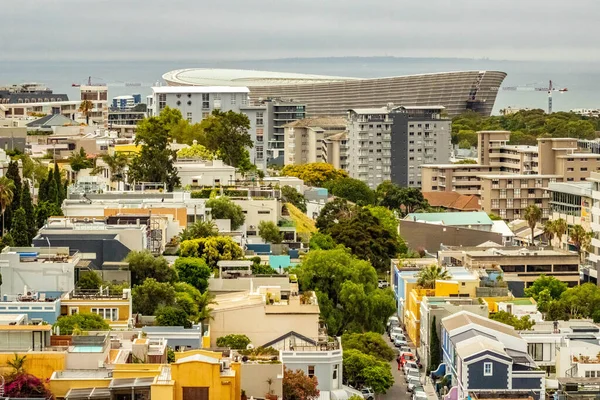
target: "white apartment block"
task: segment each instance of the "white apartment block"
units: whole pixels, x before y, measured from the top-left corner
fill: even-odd
[[[87,100],[92,101],[93,107],[89,115],[90,121],[102,126],[106,129],[108,129],[108,87],[103,85],[95,85],[91,86],[85,85],[80,86],[80,101]]]

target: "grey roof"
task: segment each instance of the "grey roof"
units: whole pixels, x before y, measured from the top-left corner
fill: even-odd
[[[131,378],[113,379],[108,387],[112,389],[119,388],[127,388],[136,387],[134,388],[143,387],[150,387],[154,380],[154,377],[148,377],[144,378]]]
[[[83,399],[81,400],[96,399],[105,399],[110,398],[110,389],[106,388],[98,388],[95,387],[91,388],[78,388],[70,389],[65,397],[66,400],[76,400]]]
[[[74,124],[74,121],[66,117],[61,114],[54,114],[52,115],[48,115],[46,116],[31,122],[27,124],[27,127],[44,127],[63,126],[66,124]]]
[[[455,344],[456,344],[467,339],[478,336],[485,337],[495,340],[497,340],[495,336],[480,331],[475,329],[472,329],[467,331],[451,336],[450,340]]]
[[[316,345],[317,342],[314,340],[305,336],[294,331],[291,331],[287,333],[262,345],[261,347],[269,347],[281,341],[291,337],[295,337],[312,344],[312,345]]]

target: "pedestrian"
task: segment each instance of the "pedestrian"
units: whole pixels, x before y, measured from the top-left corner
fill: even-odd
[[[397,361],[398,369],[399,370],[401,369],[400,356],[398,356],[396,360]]]

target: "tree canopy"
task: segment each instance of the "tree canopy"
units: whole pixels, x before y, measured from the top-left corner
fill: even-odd
[[[208,288],[208,279],[212,273],[211,269],[202,258],[198,258],[184,257],[180,257],[175,260],[174,267],[180,280],[189,284],[196,288],[202,293]]]
[[[131,281],[133,286],[141,284],[148,278],[152,278],[159,282],[173,282],[178,278],[175,270],[169,266],[167,260],[163,257],[154,257],[150,251],[145,250],[143,251],[131,251],[124,260],[129,263],[129,267],[131,272]]]
[[[201,220],[196,222],[189,226],[180,233],[179,237],[181,241],[201,238],[213,236],[218,236],[218,229],[213,221],[203,221]]]
[[[213,268],[217,267],[218,260],[233,260],[241,258],[243,254],[243,252],[239,245],[230,237],[226,236],[218,236],[214,237],[210,237],[184,241],[180,244],[180,256],[185,257],[202,257],[209,267]]]
[[[171,126],[182,118],[180,111],[166,107],[158,116],[147,118],[139,122],[135,138],[135,144],[141,147],[139,152],[132,160],[129,167],[129,176],[130,180],[140,182],[161,182],[166,184],[169,191],[180,184],[180,180],[177,174],[177,170],[173,164],[176,157],[175,151],[171,150],[169,146],[169,130]]]
[[[156,310],[156,316],[155,321],[156,325],[163,326],[182,326],[185,328],[192,328],[192,323],[188,318],[188,314],[182,309],[178,307],[172,306],[163,306]]]
[[[332,201],[330,201],[325,204],[316,220],[316,227],[321,232],[327,232],[329,228],[333,226],[341,220],[350,218],[356,214],[359,209],[344,199],[337,198]]]
[[[380,333],[372,332],[366,332],[364,333],[344,333],[341,338],[344,351],[351,349],[359,350],[364,353],[375,357],[380,360],[386,361],[390,361],[394,360],[396,353],[386,342],[382,337]]]
[[[177,151],[177,157],[181,159],[183,158],[192,159],[213,160],[215,155],[204,146],[199,144],[194,144],[189,147],[181,149]]]
[[[394,379],[391,373],[390,367],[388,363],[380,360],[371,355],[363,353],[355,349],[344,349],[343,355],[344,375],[344,382],[354,387],[362,387],[364,386],[371,387],[374,392],[379,394],[384,393],[394,384]]]
[[[286,185],[281,188],[281,192],[282,202],[286,203],[290,203],[292,204],[304,213],[306,213],[307,209],[306,204],[306,200],[303,194],[299,193],[296,189],[290,186]]]
[[[375,189],[377,204],[399,212],[403,214],[411,213],[420,210],[425,210],[429,208],[429,204],[419,189],[408,187],[401,187],[389,181],[384,181]]]
[[[71,168],[74,172],[78,172],[84,169],[91,168],[93,165],[93,161],[89,158],[82,146],[80,147],[79,152],[75,152],[69,157],[69,161]]]
[[[84,313],[80,313],[71,315],[59,317],[54,326],[59,327],[60,333],[62,335],[71,335],[75,333],[80,333],[87,331],[102,331],[111,329],[106,321],[98,314]]]
[[[243,164],[249,162],[248,157],[247,148],[253,148],[253,142],[248,131],[250,128],[250,122],[248,118],[245,114],[232,111],[227,111],[213,110],[212,114],[201,122],[201,126],[205,135],[206,147],[209,151],[216,153],[226,164],[238,168]]]
[[[316,376],[310,377],[305,374],[303,370],[299,369],[295,371],[289,369],[284,366],[284,376],[282,382],[282,392],[283,400],[313,400],[318,398],[320,393]]]
[[[510,313],[503,311],[498,311],[498,312],[490,314],[489,318],[496,321],[509,325],[513,327],[517,330],[529,330],[535,325],[535,321],[531,320],[529,316],[517,317]]]
[[[221,197],[209,199],[206,203],[206,207],[211,209],[211,214],[213,219],[229,219],[231,222],[231,229],[235,230],[242,226],[245,220],[245,216],[242,207],[234,203],[228,197],[222,196]]]
[[[157,309],[160,307],[174,305],[176,296],[174,287],[170,283],[160,282],[152,278],[146,278],[141,285],[134,286],[132,292],[133,312],[145,315],[154,315]]]
[[[539,301],[539,296],[542,291],[547,290],[552,300],[556,300],[559,299],[563,292],[567,291],[568,285],[564,282],[563,282],[552,276],[547,276],[543,274],[533,282],[531,286],[530,286],[524,290],[526,296],[532,297],[534,300]]]
[[[281,176],[293,176],[302,179],[306,185],[311,186],[322,187],[327,183],[338,179],[348,177],[347,172],[343,170],[334,168],[330,163],[310,163],[308,164],[294,164],[286,165],[281,171]]]
[[[225,336],[219,337],[217,338],[216,343],[218,347],[225,347],[237,350],[245,350],[251,341],[246,335],[242,334],[230,334]]]
[[[375,193],[369,188],[367,184],[360,180],[348,177],[342,177],[328,182],[324,185],[334,196],[343,198],[353,203],[360,205],[369,205],[374,203],[375,199]]]
[[[434,289],[436,285],[436,280],[446,280],[450,279],[450,275],[447,270],[440,266],[436,263],[437,264],[432,264],[420,270],[416,275],[417,279],[417,285],[423,288],[428,289]]]
[[[262,220],[264,221],[260,221],[258,228],[258,233],[261,238],[267,243],[278,244],[282,242],[283,238],[282,232],[280,232],[279,228],[274,222],[270,221]]]

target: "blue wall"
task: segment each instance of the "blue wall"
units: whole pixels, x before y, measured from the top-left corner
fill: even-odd
[[[508,389],[508,377],[509,365],[501,363],[491,359],[485,359],[468,365],[468,389]],[[493,366],[492,376],[484,376],[484,363],[491,362]]]
[[[251,250],[260,255],[269,255],[271,251],[271,245],[269,244],[246,244],[246,246],[247,250]]]
[[[39,318],[50,324],[54,324],[60,315],[61,306],[60,299],[53,302],[16,302],[4,303],[0,305],[0,314],[4,315],[9,314],[26,314],[29,320]]]

